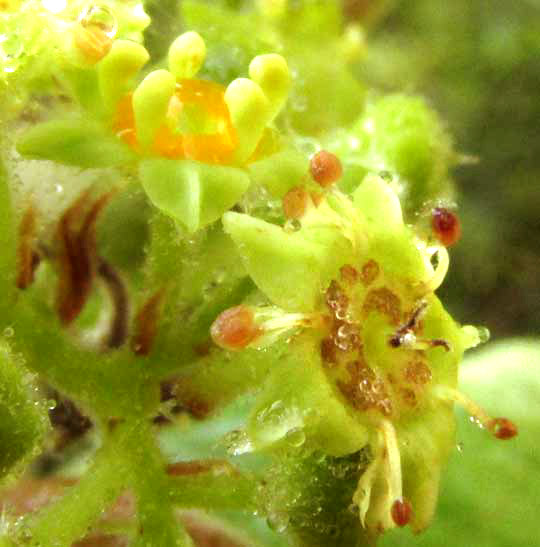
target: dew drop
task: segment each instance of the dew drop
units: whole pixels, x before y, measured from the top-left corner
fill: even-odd
[[[285,438],[287,443],[291,446],[297,448],[303,445],[306,439],[306,436],[304,432],[301,428],[295,428],[288,431]]]
[[[9,338],[13,337],[14,333],[14,329],[12,327],[8,326],[3,331],[3,335],[5,338]]]
[[[489,341],[490,337],[490,332],[488,328],[484,327],[477,327],[477,332],[480,343],[485,343]]]
[[[106,6],[97,4],[89,4],[79,15],[77,20],[83,27],[88,28],[94,27],[97,28],[110,38],[114,38],[118,29],[118,22],[112,10]]]
[[[383,170],[379,172],[379,177],[385,181],[386,182],[392,182],[393,178],[393,176],[391,172],[387,170]]]
[[[299,220],[295,218],[287,220],[284,226],[284,230],[288,232],[298,232],[302,227],[300,220]]]

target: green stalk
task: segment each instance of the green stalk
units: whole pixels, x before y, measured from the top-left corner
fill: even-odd
[[[129,486],[129,473],[122,460],[118,457],[121,452],[121,447],[132,433],[127,425],[119,426],[117,431],[107,438],[104,445],[98,452],[91,468],[75,486],[71,487],[59,501],[45,508],[34,516],[28,518],[22,531],[25,537],[31,536],[35,545],[50,546],[53,538],[55,547],[70,547],[75,541],[84,536],[102,514],[104,508],[110,506],[123,490]]]

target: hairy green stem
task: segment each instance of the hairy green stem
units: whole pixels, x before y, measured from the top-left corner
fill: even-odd
[[[231,474],[226,473],[218,474],[211,471],[189,476],[173,477],[169,478],[169,498],[174,504],[184,508],[202,508],[210,510],[231,510],[254,511],[256,507],[257,484],[252,477],[247,477],[235,472]]]
[[[126,468],[119,456],[123,445],[131,434],[131,424],[121,426],[105,440],[104,446],[98,451],[94,463],[90,469],[75,486],[71,487],[59,501],[47,507],[34,516],[30,517],[26,523],[25,533],[33,538],[34,544],[44,547],[51,545],[51,538],[54,538],[54,547],[70,547],[74,541],[84,536],[100,516],[104,508],[110,505],[128,485],[129,476]]]

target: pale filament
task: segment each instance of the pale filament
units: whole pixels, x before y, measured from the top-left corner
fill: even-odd
[[[489,427],[489,424],[492,419],[483,408],[482,408],[476,403],[458,390],[444,386],[437,386],[434,390],[434,395],[441,400],[458,404],[468,412],[472,416],[476,419],[485,427]]]

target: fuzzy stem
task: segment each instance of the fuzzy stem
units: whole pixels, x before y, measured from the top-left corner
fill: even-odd
[[[110,505],[128,485],[128,475],[127,470],[120,462],[118,458],[119,447],[124,443],[130,432],[126,426],[119,426],[118,430],[105,440],[104,446],[98,451],[93,466],[75,486],[71,487],[61,499],[28,519],[28,528],[32,535],[33,541],[38,545],[49,545],[52,538],[56,547],[70,547],[72,543],[86,534],[88,530],[101,515],[104,508]]]

